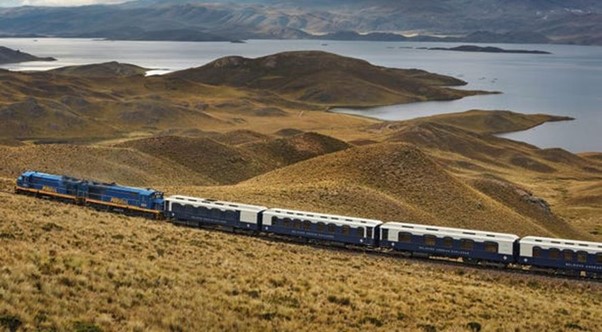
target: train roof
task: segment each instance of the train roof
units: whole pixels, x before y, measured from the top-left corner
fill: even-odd
[[[528,236],[521,239],[519,243],[549,248],[570,249],[576,251],[593,251],[602,253],[602,243],[585,241],[579,241],[566,239],[562,239],[541,237],[532,236]]]
[[[340,215],[324,214],[313,212],[300,211],[277,208],[271,208],[263,213],[269,213],[275,215],[284,216],[288,216],[293,218],[297,217],[301,217],[312,220],[317,221],[347,223],[354,223],[375,226],[382,224],[382,221],[378,220],[345,216]]]
[[[135,187],[129,186],[125,186],[114,183],[106,183],[89,180],[80,179],[63,175],[58,175],[35,171],[27,171],[21,174],[25,177],[32,176],[43,179],[59,181],[67,181],[81,183],[87,183],[91,186],[102,187],[109,188],[113,190],[132,192],[142,195],[151,195],[157,193],[162,194],[160,192],[150,188]]]
[[[415,231],[432,234],[455,236],[467,236],[471,238],[476,238],[502,240],[516,241],[520,237],[514,234],[491,232],[468,229],[445,227],[408,223],[395,222],[387,222],[381,228],[410,231]]]
[[[264,206],[252,205],[240,203],[224,201],[195,197],[179,195],[173,195],[166,198],[165,201],[170,202],[176,202],[196,206],[208,206],[218,208],[227,208],[247,211],[258,212],[268,209],[268,208]]]
[[[27,177],[31,176],[35,176],[39,178],[55,180],[66,180],[77,181],[81,181],[81,180],[74,178],[62,175],[51,174],[42,172],[34,171],[26,171],[21,174],[21,176]]]

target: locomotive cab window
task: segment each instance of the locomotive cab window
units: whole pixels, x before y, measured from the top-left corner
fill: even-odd
[[[412,234],[407,232],[400,232],[398,235],[398,242],[412,243]]]
[[[461,242],[461,248],[465,250],[473,250],[474,246],[474,241],[469,239],[462,239]]]
[[[436,244],[436,236],[432,235],[424,235],[424,244],[430,246],[435,246]]]
[[[485,251],[491,253],[497,253],[498,251],[498,243],[494,242],[485,242],[484,247]]]

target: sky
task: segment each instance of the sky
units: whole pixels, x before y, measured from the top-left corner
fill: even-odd
[[[95,4],[112,4],[126,2],[126,0],[0,0],[0,7],[9,7],[29,5],[36,6],[75,6]]]

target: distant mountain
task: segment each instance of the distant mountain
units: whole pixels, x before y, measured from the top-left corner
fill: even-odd
[[[176,1],[140,0],[119,5],[105,6],[61,7],[24,7],[0,9],[0,35],[42,34],[52,36],[75,37],[95,37],[133,40],[183,40],[206,41],[258,38],[308,38],[314,35],[330,34],[332,39],[357,40],[404,40],[400,34],[450,36],[449,38],[469,38],[464,42],[502,42],[545,43],[550,42],[592,44],[600,44],[602,37],[602,0],[432,0],[428,1],[396,0],[316,1],[312,0],[284,1],[263,0],[231,1],[214,0],[210,3],[198,0]],[[343,32],[347,31],[358,32],[356,37]]]
[[[16,63],[34,61],[56,61],[56,59],[49,57],[38,57],[30,54],[4,47],[0,46],[0,64]]]

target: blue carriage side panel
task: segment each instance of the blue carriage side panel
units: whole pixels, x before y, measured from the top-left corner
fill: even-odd
[[[382,238],[380,243],[380,247],[387,248],[391,248],[395,250],[421,253],[435,256],[456,257],[460,257],[507,263],[515,263],[515,254],[502,254],[498,252],[498,247],[496,242],[481,242],[469,239],[455,239],[450,237],[447,239],[428,234],[420,235],[405,233],[411,235],[404,238],[403,241],[393,241]]]
[[[551,248],[549,249],[539,249],[538,253],[530,257],[526,256],[519,256],[519,263],[529,265],[545,268],[552,268],[579,271],[584,271],[598,273],[602,273],[602,253],[598,253],[596,254],[583,251],[581,252],[572,252],[569,254],[565,254],[562,250]]]
[[[378,243],[378,226],[366,225],[362,227],[345,227],[326,220],[322,222],[300,218],[292,219],[288,217],[270,216],[264,214],[264,217],[269,217],[271,221],[269,225],[264,222],[261,229],[267,232],[311,239],[325,240],[329,241],[366,246],[376,246]]]
[[[175,223],[196,227],[200,226],[204,224],[230,227],[240,229],[258,231],[260,228],[262,212],[266,207],[240,205],[236,203],[217,201],[191,197],[177,196],[167,198],[166,207],[169,216],[173,219]]]

